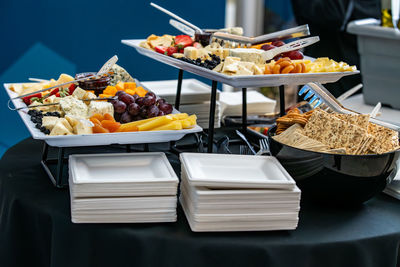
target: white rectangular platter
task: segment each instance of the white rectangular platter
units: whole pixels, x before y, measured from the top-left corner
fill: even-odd
[[[46,135],[36,128],[34,123],[30,120],[30,116],[27,114],[28,110],[26,108],[21,110],[17,111],[25,125],[29,131],[33,139],[44,140],[48,145],[58,147],[96,146],[100,145],[123,144],[134,144],[157,143],[173,141],[176,141],[182,138],[187,134],[201,132],[202,128],[197,125],[193,128],[189,129],[177,130],[153,131],[139,132],[109,133],[99,134],[77,135],[52,136]],[[4,87],[10,99],[19,95],[8,89],[11,85],[11,83],[5,83]],[[26,106],[21,99],[16,99],[11,101],[15,108],[25,107]],[[179,113],[175,109],[173,113]]]
[[[239,88],[242,87],[260,87],[269,86],[292,85],[296,85],[305,84],[309,82],[329,83],[338,81],[342,77],[359,73],[359,71],[349,72],[310,73],[292,74],[253,75],[249,76],[230,76],[223,74],[173,58],[139,46],[140,42],[144,41],[144,39],[133,39],[131,40],[122,40],[121,42],[136,49],[138,53],[158,61],[195,74],[216,81]]]

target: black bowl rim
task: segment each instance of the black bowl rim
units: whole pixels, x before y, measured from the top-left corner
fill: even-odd
[[[272,138],[272,134],[271,132],[272,130],[275,131],[277,127],[275,124],[274,126],[268,129],[267,133],[267,137],[277,143],[283,146],[285,146],[299,150],[305,152],[314,153],[324,155],[328,155],[333,156],[337,155],[337,156],[356,157],[366,157],[370,158],[383,156],[387,155],[394,154],[397,152],[400,152],[400,149],[395,150],[388,152],[380,154],[369,154],[361,155],[345,154],[341,154],[337,153],[337,154],[323,152],[319,152],[308,150],[297,148],[293,146],[287,145],[277,141],[276,140]]]

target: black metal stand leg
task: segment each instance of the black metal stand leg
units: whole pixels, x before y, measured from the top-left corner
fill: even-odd
[[[60,147],[58,151],[57,162],[56,182],[56,187],[61,188],[63,187],[62,181],[63,173],[63,168],[64,148]]]
[[[280,86],[279,87],[279,92],[280,108],[280,115],[283,116],[285,115],[285,87],[286,86],[282,85]]]
[[[208,146],[207,151],[208,153],[212,153],[213,151],[213,147],[214,127],[215,114],[216,104],[216,94],[218,82],[216,81],[212,81],[212,88],[210,104],[209,124],[208,133]]]
[[[242,130],[243,134],[246,134],[247,128],[247,88],[242,88]]]
[[[183,77],[183,70],[181,69],[180,68],[178,78],[177,89],[175,101],[175,109],[179,110],[181,94],[181,90]]]

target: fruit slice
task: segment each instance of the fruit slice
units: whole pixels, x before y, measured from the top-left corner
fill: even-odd
[[[105,120],[101,121],[101,123],[102,127],[109,130],[109,132],[114,132],[118,130],[120,126],[120,123],[118,122],[116,122],[112,120]]]
[[[167,130],[182,130],[182,125],[181,121],[173,121],[169,123],[152,129],[152,131]]]
[[[96,113],[92,115],[91,118],[95,118],[99,120],[100,121],[101,121],[105,118],[104,117],[103,115],[99,113]]]
[[[176,114],[170,114],[170,115],[173,119],[174,120],[182,120],[187,118],[190,116],[186,113],[178,113]]]
[[[111,114],[107,113],[105,115],[104,113],[103,119],[106,120],[110,120],[115,122],[115,120],[113,116]]]
[[[138,126],[138,130],[141,131],[148,131],[158,127],[162,126],[171,122],[172,121],[172,117],[167,115],[168,116],[165,116],[157,117],[152,120]]]
[[[106,129],[100,125],[96,124],[92,127],[93,133],[109,133],[109,131],[110,130]]]
[[[134,132],[138,131],[138,127],[135,125],[129,124],[131,123],[128,123],[120,125],[120,127],[115,131],[118,132]]]

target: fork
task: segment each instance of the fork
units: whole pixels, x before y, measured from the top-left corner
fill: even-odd
[[[240,145],[239,148],[239,154],[244,155],[254,155],[251,151],[249,147],[246,145]]]
[[[304,99],[305,100],[309,99],[308,102],[314,109],[318,107],[328,112],[334,112],[344,114],[360,114],[360,113],[350,109],[344,107],[324,86],[318,83],[308,83],[301,88],[298,94],[300,96],[305,94]],[[370,117],[369,121],[371,122],[385,127],[396,131],[400,131],[400,127],[396,125],[379,120],[375,118]]]
[[[255,154],[257,155],[261,155],[266,154],[271,155],[269,146],[268,139],[264,138],[260,139],[259,142],[260,150]]]

